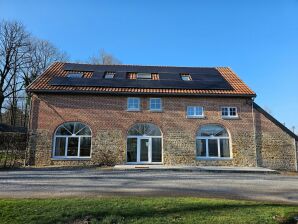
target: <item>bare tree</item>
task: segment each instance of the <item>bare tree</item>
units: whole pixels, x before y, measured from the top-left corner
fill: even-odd
[[[30,40],[30,44],[29,59],[25,65],[22,70],[22,77],[24,82],[24,86],[27,87],[35,78],[46,70],[53,62],[58,61],[66,61],[68,58],[67,54],[64,52],[59,51],[54,45],[49,42],[45,40],[41,40],[36,38],[31,38]]]
[[[30,43],[29,59],[25,65],[22,69],[22,77],[25,88],[35,79],[47,69],[53,62],[60,61],[65,61],[69,58],[65,52],[62,52],[49,42],[45,40],[41,40],[36,38],[31,38]],[[30,102],[31,97],[28,95],[26,99],[24,111],[24,127],[27,123],[28,114],[28,110]]]
[[[20,70],[27,62],[28,53],[30,46],[29,34],[21,23],[17,22],[12,22],[2,21],[0,24],[0,112],[3,112],[2,111],[5,98],[9,97],[22,89],[23,87],[22,83],[19,79],[18,75]],[[0,114],[0,123],[2,119],[1,113]]]
[[[120,60],[119,60],[114,56],[112,54],[108,53],[103,49],[102,48],[99,52],[99,55],[93,56],[88,60],[89,63],[96,64],[102,64],[109,65],[118,64],[122,64]]]

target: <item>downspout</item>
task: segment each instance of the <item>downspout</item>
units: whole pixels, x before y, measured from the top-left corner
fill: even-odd
[[[295,170],[298,171],[298,145],[296,140],[294,137],[294,142],[295,156]]]
[[[32,113],[32,100],[33,96],[30,92],[30,94],[29,111],[27,123],[27,140],[25,156],[24,161],[24,166],[25,166],[29,165],[30,155],[30,137],[32,133],[31,132],[31,127],[32,121],[31,123]]]
[[[255,122],[254,107],[254,101],[255,97],[252,97],[252,114],[253,130],[253,139],[255,150],[256,158],[255,156],[256,162],[255,160],[256,164],[256,167],[258,167],[258,154],[257,150],[256,135],[256,126]]]

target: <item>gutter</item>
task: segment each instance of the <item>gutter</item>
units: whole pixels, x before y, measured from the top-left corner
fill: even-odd
[[[75,94],[95,94],[118,95],[126,95],[124,96],[131,95],[151,95],[170,96],[198,96],[223,97],[240,97],[247,98],[256,97],[256,94],[211,94],[213,93],[207,94],[201,94],[181,93],[155,93],[149,92],[151,93],[143,92],[124,92],[118,91],[120,92],[110,91],[92,91],[72,90],[32,90],[28,89],[25,91],[33,93],[45,93],[66,94],[70,95]]]

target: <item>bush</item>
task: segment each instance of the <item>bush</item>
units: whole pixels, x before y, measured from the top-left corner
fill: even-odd
[[[7,168],[18,167],[22,166],[25,158],[26,148],[26,134],[22,133],[2,132],[0,132],[0,168]]]

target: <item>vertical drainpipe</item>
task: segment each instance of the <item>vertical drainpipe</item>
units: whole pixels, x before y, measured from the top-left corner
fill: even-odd
[[[252,97],[252,113],[253,129],[253,141],[255,149],[256,157],[256,167],[258,167],[258,155],[257,151],[256,136],[256,126],[255,122],[254,107],[254,101],[255,97]]]
[[[298,145],[296,140],[294,137],[294,142],[295,156],[295,168],[297,172],[298,170],[298,147],[297,149]]]

